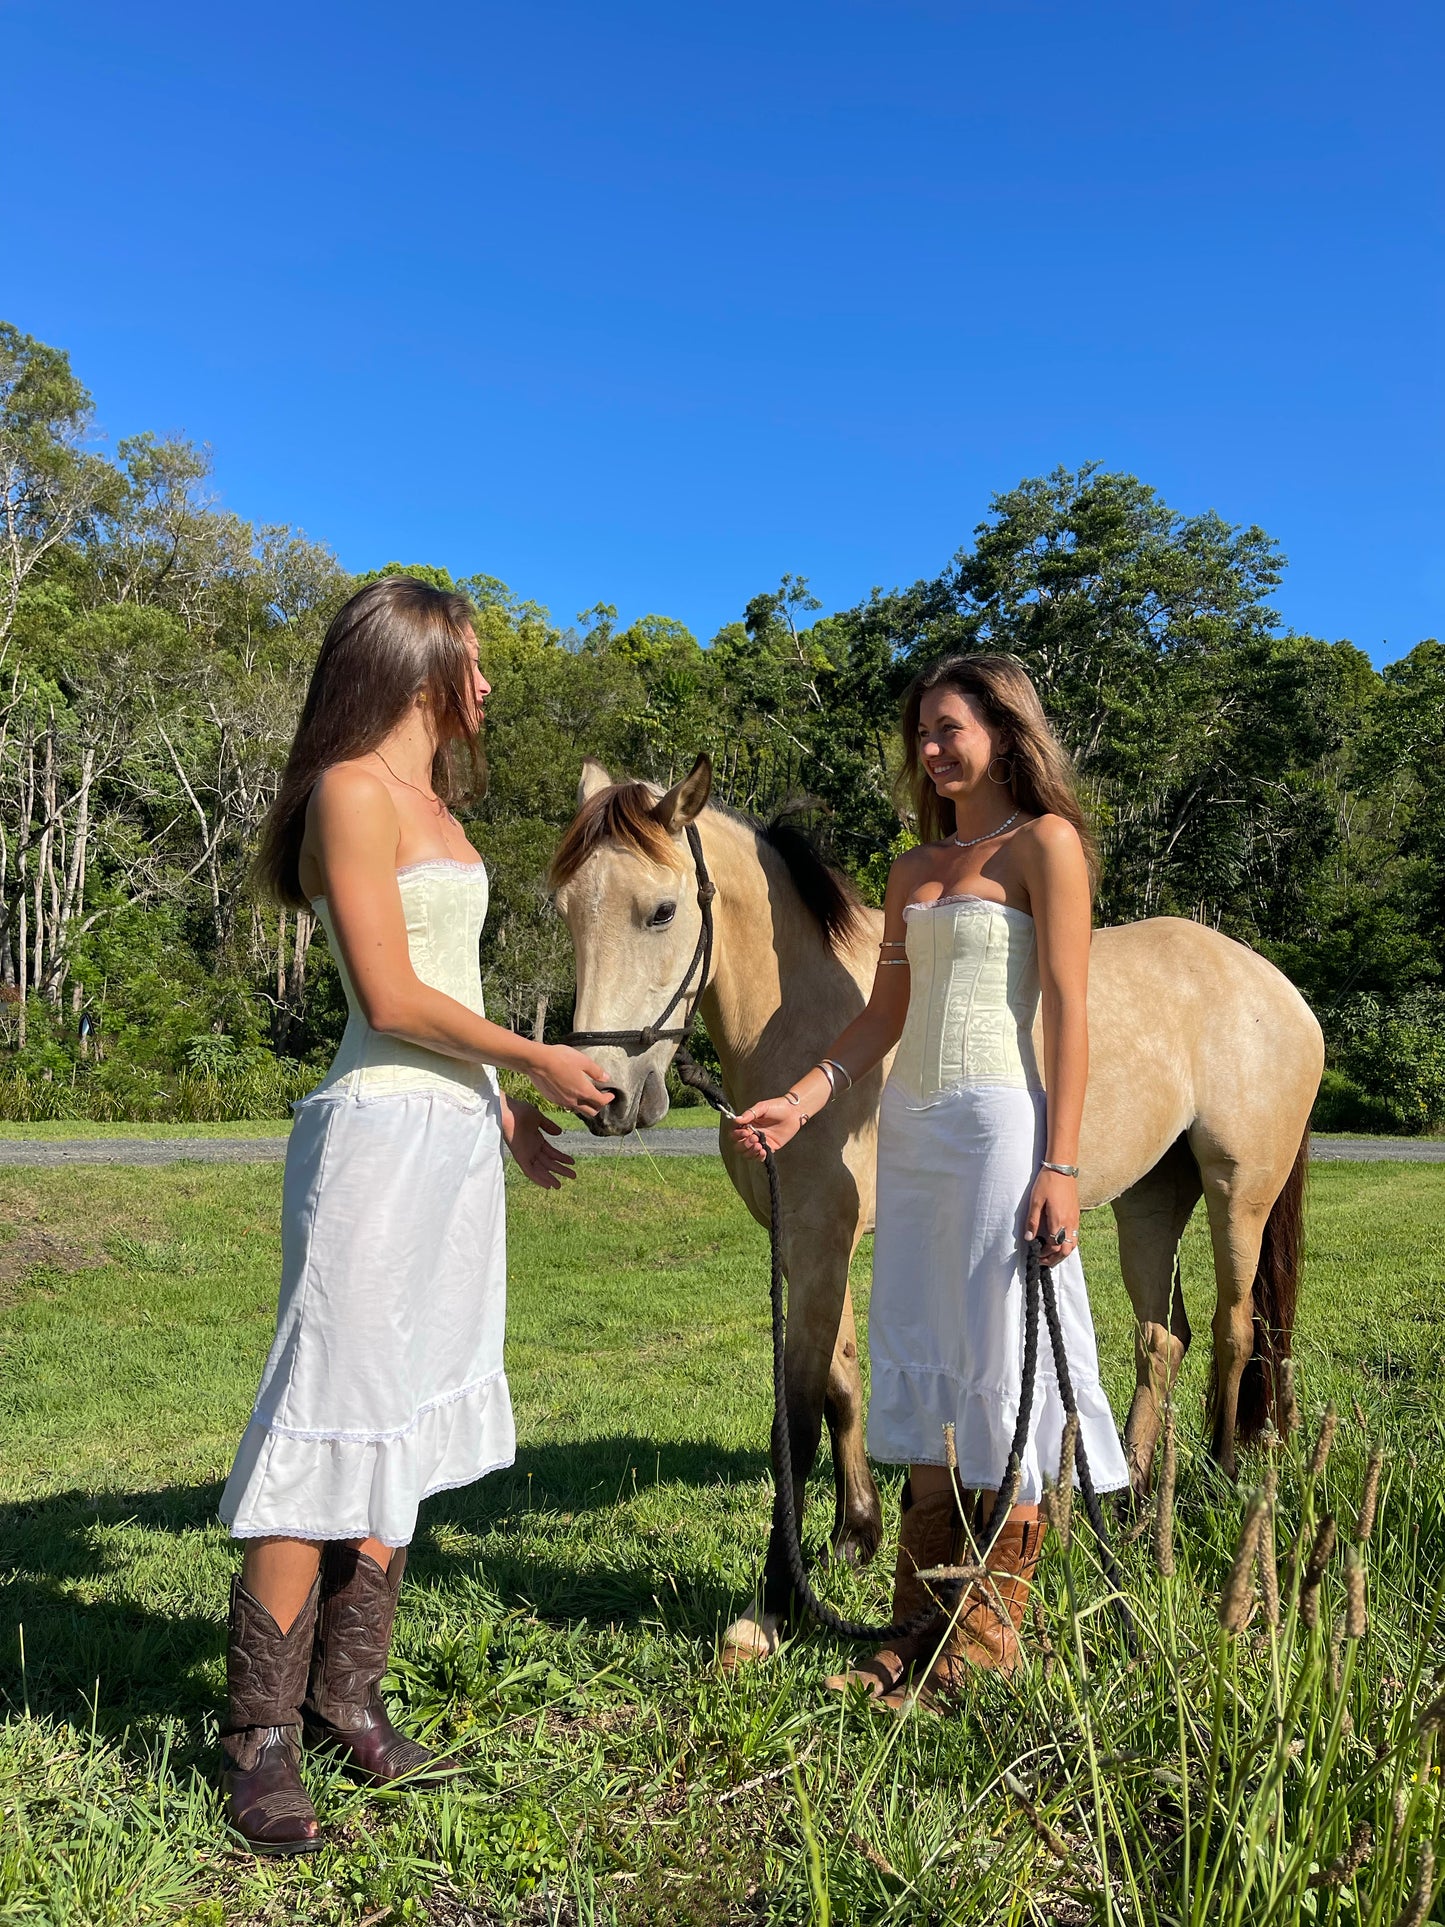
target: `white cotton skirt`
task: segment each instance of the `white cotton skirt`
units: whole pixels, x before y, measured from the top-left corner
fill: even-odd
[[[496,1097],[477,1106],[426,1093],[366,1098],[322,1094],[300,1102],[288,1146],[283,1192],[282,1275],[277,1329],[255,1405],[220,1503],[220,1516],[237,1539],[274,1535],[316,1540],[373,1538],[394,1547],[411,1541],[421,1499],[512,1463],[516,1438],[503,1358],[505,1311],[505,1229],[500,1115]]]
[[[1014,1086],[974,1086],[946,1093],[920,1106],[892,1084],[884,1092],[880,1121],[874,1277],[869,1322],[871,1385],[867,1429],[868,1451],[881,1462],[945,1464],[944,1423],[953,1423],[961,1484],[994,1491],[1002,1482],[1018,1417],[1023,1369],[1025,1296],[1021,1242],[1028,1201],[1045,1145],[1045,1094]],[[1081,1261],[1076,1251],[1053,1270],[1069,1371],[1093,1483],[1101,1491],[1125,1487],[1129,1476],[1118,1433],[1099,1378],[1096,1342]],[[1045,1320],[1041,1309],[1035,1394],[1018,1495],[1021,1504],[1039,1500],[1044,1478],[1057,1479],[1065,1418]]]

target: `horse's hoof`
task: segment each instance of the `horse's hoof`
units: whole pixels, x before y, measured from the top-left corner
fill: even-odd
[[[764,1615],[761,1620],[744,1617],[730,1624],[723,1637],[719,1657],[722,1668],[729,1671],[752,1665],[778,1651],[781,1641],[780,1624],[770,1615]]]
[[[854,1570],[867,1566],[876,1554],[881,1538],[881,1527],[870,1524],[865,1526],[850,1526],[843,1529],[831,1545],[830,1560]]]

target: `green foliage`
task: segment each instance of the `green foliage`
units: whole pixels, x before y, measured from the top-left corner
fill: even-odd
[[[1445,1103],[1432,1039],[1445,921],[1445,648],[1430,640],[1378,674],[1351,643],[1282,634],[1269,599],[1285,564],[1263,530],[1175,510],[1139,479],[1089,466],[1025,480],[994,498],[987,516],[939,575],[824,616],[804,577],[787,574],[704,646],[677,620],[654,612],[626,624],[602,601],[566,629],[494,577],[399,561],[354,579],[294,530],[253,528],[215,505],[205,450],[176,438],[129,437],[108,461],[88,449],[92,403],[60,351],[0,327],[0,477],[19,536],[0,564],[0,646],[14,687],[0,703],[0,988],[27,996],[0,1008],[0,1045],[29,1077],[83,1072],[82,1014],[112,1065],[131,1064],[141,1092],[199,1066],[236,1051],[322,1062],[346,1019],[338,980],[311,925],[250,896],[249,865],[326,619],[357,584],[402,572],[470,595],[487,677],[489,786],[466,820],[491,872],[492,901],[481,960],[489,1009],[502,1022],[557,1037],[569,1027],[571,950],[544,890],[547,859],[573,809],[582,756],[668,786],[706,749],[720,801],[761,816],[805,804],[808,826],[874,903],[913,828],[894,805],[897,703],[916,667],[947,651],[1007,650],[1024,660],[1078,769],[1101,845],[1100,919],[1193,916],[1251,944],[1284,968],[1323,1017],[1334,1076],[1321,1113],[1415,1130],[1445,1126]]]

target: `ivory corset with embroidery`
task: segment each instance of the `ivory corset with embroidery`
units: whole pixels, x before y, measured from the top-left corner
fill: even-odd
[[[470,1064],[373,1029],[363,1014],[336,938],[327,902],[319,897],[312,903],[326,935],[347,999],[349,1018],[334,1061],[313,1096],[341,1096],[367,1100],[398,1095],[435,1095],[473,1110],[489,1102],[498,1085],[490,1066]],[[419,980],[485,1016],[479,961],[479,943],[490,899],[485,865],[433,858],[397,871],[411,963]]]
[[[905,944],[911,974],[908,1012],[889,1080],[914,1104],[928,1104],[955,1090],[982,1085],[1043,1088],[1031,1035],[1040,996],[1034,921],[1028,913],[975,896],[956,896],[907,907]]]

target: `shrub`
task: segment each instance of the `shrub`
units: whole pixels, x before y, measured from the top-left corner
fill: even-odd
[[[1434,987],[1414,990],[1388,1006],[1372,994],[1358,994],[1324,1016],[1330,1048],[1331,1069],[1339,1079],[1320,1095],[1329,1116],[1342,1118],[1354,1108],[1348,1123],[1335,1123],[1325,1128],[1363,1128],[1417,1134],[1445,1126],[1445,993]]]

